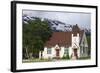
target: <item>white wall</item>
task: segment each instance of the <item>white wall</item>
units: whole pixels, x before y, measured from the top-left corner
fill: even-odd
[[[54,54],[55,56],[55,52],[54,48],[50,48],[51,50],[51,54],[47,54],[47,47],[45,47],[43,53],[43,58],[48,59],[49,58],[53,58]]]
[[[79,46],[79,41],[80,37],[79,39],[79,34],[78,32],[76,36],[73,35],[75,34],[72,34],[72,48],[78,48]]]
[[[51,59],[55,57],[56,57],[56,48],[59,49],[59,54],[60,58],[62,58],[64,54],[64,47],[59,47],[58,45],[54,45],[56,46],[50,48],[51,50],[51,54],[47,54],[47,47],[44,48],[43,54],[43,58],[46,59],[51,58]]]
[[[73,48],[77,48],[77,53],[79,58],[80,57],[80,46],[79,45],[80,38],[79,38],[79,33],[77,33],[77,35],[75,37],[74,34],[72,34],[72,50]],[[74,52],[71,52],[74,53]],[[75,45],[75,44],[77,44]],[[72,51],[73,51],[73,50]]]
[[[0,0],[0,73],[12,73],[8,70],[10,70],[10,1],[12,0]],[[100,8],[100,0],[33,0],[33,1],[48,2],[64,3],[71,4],[82,4],[86,5],[84,4],[89,5],[98,5],[99,7]],[[46,71],[44,71],[40,72],[42,71],[35,72],[33,73],[52,73],[52,72],[55,73],[67,73],[65,72],[70,73],[99,73],[100,71],[100,67],[96,68],[91,68],[77,69],[58,70]],[[99,53],[99,57],[100,55],[100,44],[98,49]],[[100,56],[99,58],[99,67],[100,65]],[[100,16],[100,9],[99,10],[99,15],[97,16]],[[98,25],[98,28],[100,28],[100,25]],[[98,37],[100,37],[100,33],[99,33]],[[100,24],[100,21],[97,23]],[[97,18],[100,19],[100,17]],[[99,31],[100,31],[100,29],[98,29]],[[100,39],[100,38],[98,39],[99,41]],[[98,42],[99,44],[100,42],[100,41]],[[24,72],[27,73],[28,73],[28,72]],[[31,73],[32,73],[34,72],[30,72]]]

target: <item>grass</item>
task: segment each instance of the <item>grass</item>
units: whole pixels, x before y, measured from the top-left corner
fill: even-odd
[[[56,58],[50,59],[44,59],[35,58],[31,59],[24,59],[23,58],[22,63],[27,63],[40,62],[50,62],[59,61],[64,60],[62,61],[68,60],[72,60],[70,58],[66,58],[54,59]],[[82,57],[80,58],[76,59],[78,60],[83,60],[92,59],[89,57]]]
[[[78,60],[82,60],[91,59],[90,57],[80,57],[82,58],[78,58]]]
[[[68,59],[61,59],[63,58],[59,59],[40,59],[37,58],[33,59],[26,59],[22,60],[22,63],[27,63],[40,62],[52,62],[64,60],[70,60]]]
[[[24,60],[26,59],[22,60],[22,63],[26,63],[37,62],[48,62],[52,60],[46,59],[40,59],[37,58],[33,59],[28,59]]]

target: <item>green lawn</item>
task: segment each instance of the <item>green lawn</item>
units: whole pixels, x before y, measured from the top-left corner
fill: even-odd
[[[26,63],[37,62],[48,62],[52,60],[46,59],[42,59],[34,58],[36,59],[31,59],[25,60],[25,58],[22,62],[22,63]]]
[[[82,58],[78,58],[78,60],[83,60],[92,59],[89,57],[80,57]]]
[[[34,59],[26,59],[22,60],[22,63],[27,63],[40,62],[50,62],[59,61],[64,60],[62,61],[68,60],[70,59],[40,59],[36,58]]]
[[[27,63],[40,62],[51,62],[60,61],[64,61],[67,60],[65,61],[71,60],[73,59],[64,59],[66,58],[62,59],[64,58],[58,59],[43,59],[35,58],[33,59],[24,59],[23,58],[22,63]],[[82,57],[80,58],[76,59],[78,60],[87,60],[92,58],[89,57]]]

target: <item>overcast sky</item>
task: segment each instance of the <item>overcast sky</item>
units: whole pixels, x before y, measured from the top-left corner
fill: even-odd
[[[23,10],[23,16],[25,14],[29,16],[34,16],[38,17],[51,19],[54,20],[58,20],[67,24],[69,24],[73,25],[77,24],[81,27],[89,28],[90,30],[91,20],[91,14],[89,13],[82,13],[68,12],[61,12],[47,11],[41,11],[27,10]]]

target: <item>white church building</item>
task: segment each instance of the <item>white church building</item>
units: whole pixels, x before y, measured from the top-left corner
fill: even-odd
[[[81,57],[88,57],[88,45],[85,32],[79,28],[77,24],[72,27],[72,31],[60,32],[53,32],[53,33],[50,39],[45,43],[44,50],[39,52],[39,58],[49,59],[56,58],[61,58],[67,55],[72,59],[77,59]]]

